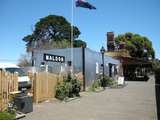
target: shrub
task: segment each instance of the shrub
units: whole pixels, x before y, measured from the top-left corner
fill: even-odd
[[[81,86],[80,81],[79,81],[76,79],[69,77],[66,78],[65,79],[64,77],[63,82],[59,83],[56,87],[56,96],[55,97],[61,100],[65,100],[64,99],[69,97],[69,98],[77,96],[80,96],[79,93],[81,90]]]
[[[106,82],[107,86],[111,86],[115,84],[113,83],[115,83],[113,79],[108,76],[105,76],[104,78]]]
[[[8,112],[4,111],[5,112],[0,112],[0,120],[14,120],[15,118],[15,114],[14,113],[12,114]]]
[[[59,83],[56,88],[56,96],[55,97],[61,100],[63,100],[68,97],[70,92],[72,88],[70,87],[72,87],[70,83],[64,82],[60,83]]]
[[[101,74],[99,78],[101,82],[101,85],[102,87],[111,86],[115,84],[115,80],[114,80],[110,77],[105,75],[104,78],[104,82],[103,80],[103,76]]]
[[[95,91],[101,87],[101,84],[99,80],[95,80],[91,86],[90,90],[91,88],[91,91]]]
[[[71,81],[72,87],[71,95],[72,94],[74,96],[80,96],[79,93],[81,90],[81,85],[80,81],[76,80],[77,79],[72,79]]]

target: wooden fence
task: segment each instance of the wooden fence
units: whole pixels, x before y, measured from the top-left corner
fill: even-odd
[[[40,72],[42,73],[34,73],[36,74],[29,73],[28,75],[32,81],[32,87],[30,91],[33,94],[31,94],[33,97],[33,101],[36,103],[50,99],[54,98],[56,93],[56,86],[58,82],[63,81],[63,76],[54,74],[52,73],[44,72]],[[0,111],[4,110],[7,106],[9,101],[10,93],[11,92],[18,91],[18,74],[13,74],[5,72],[0,71]],[[77,74],[76,76],[80,81],[81,77],[81,74]]]
[[[9,93],[11,92],[18,91],[18,74],[13,74],[1,71],[0,72],[0,111],[4,110],[7,106],[9,101]]]
[[[32,81],[33,85],[33,98],[34,102],[38,103],[39,102],[44,101],[49,99],[54,98],[56,91],[56,86],[58,82],[58,76],[54,74],[46,72],[41,72],[43,73],[35,73],[33,77],[32,76],[33,80],[32,78],[33,82]]]
[[[57,75],[52,73],[44,72],[39,72],[41,73],[36,73],[34,74],[30,73],[28,74],[30,78],[32,81],[32,85],[31,92],[33,97],[33,101],[36,103],[37,103],[47,100],[54,98],[56,93],[56,87],[57,83],[63,81],[63,76],[66,76],[64,75]],[[83,77],[81,73],[79,73],[75,75],[77,79],[81,81],[82,84],[83,82]]]

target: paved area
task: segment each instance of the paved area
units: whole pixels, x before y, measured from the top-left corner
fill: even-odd
[[[34,112],[33,112],[29,114],[24,118],[21,120],[156,120],[156,110],[154,80],[152,79],[147,82],[127,82],[127,86],[121,89],[106,89],[105,91],[97,93],[82,93],[82,97],[79,99],[74,100],[66,103],[57,101],[50,102],[46,103],[42,103],[34,106]]]

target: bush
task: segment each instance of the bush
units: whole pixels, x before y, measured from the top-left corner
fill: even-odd
[[[114,80],[108,76],[105,76],[104,78],[106,82],[107,86],[111,86],[114,85]]]
[[[81,90],[81,86],[80,82],[76,79],[70,78],[72,77],[66,77],[68,78],[64,78],[63,82],[59,83],[56,87],[56,96],[55,97],[61,100],[63,100],[67,98],[75,97],[76,96],[80,96],[79,93]]]
[[[68,97],[70,92],[72,88],[71,89],[71,84],[64,82],[60,83],[59,83],[56,88],[56,96],[55,97],[61,100],[63,100]]]
[[[5,112],[0,112],[0,120],[14,120],[15,118],[15,114],[7,113],[9,112],[3,111]]]
[[[110,77],[105,75],[104,78],[104,82],[103,80],[103,76],[101,74],[99,78],[101,82],[101,85],[102,87],[111,86],[115,84],[115,81],[111,78]]]
[[[95,80],[91,86],[90,90],[93,91],[95,91],[101,87],[101,84],[99,80]]]
[[[70,94],[71,94],[71,98],[73,95],[73,97],[76,96],[80,96],[79,93],[81,90],[81,86],[80,81],[76,80],[77,79],[73,79],[71,80],[72,90]]]

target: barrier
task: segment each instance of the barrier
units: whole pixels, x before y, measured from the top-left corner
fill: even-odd
[[[0,111],[2,111],[7,108],[8,103],[10,99],[10,92],[18,91],[18,74],[14,73],[14,74],[6,72],[0,71]]]

